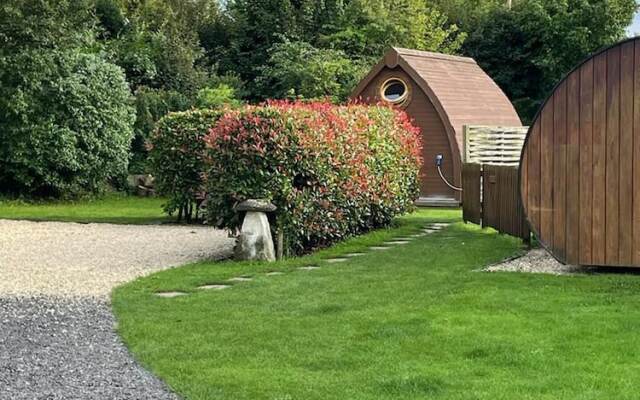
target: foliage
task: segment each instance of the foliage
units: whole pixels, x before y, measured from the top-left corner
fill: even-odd
[[[373,62],[380,58],[386,49],[393,46],[450,53],[456,52],[460,47],[466,35],[459,33],[455,25],[447,25],[447,18],[437,10],[428,6],[424,0],[353,0],[348,3],[341,24],[342,28],[320,40],[331,47],[341,49],[352,57],[368,60]]]
[[[262,68],[260,77],[258,79],[261,94],[269,98],[295,98],[300,97],[308,99],[329,97],[337,102],[346,100],[350,92],[366,72],[366,67],[348,58],[344,52],[331,49],[318,49],[308,43],[299,41],[293,42],[286,39],[272,47],[268,64]]]
[[[189,222],[194,215],[198,218],[198,208],[204,196],[203,175],[207,168],[205,164],[205,143],[204,138],[224,111],[218,110],[190,110],[192,111],[170,113],[159,121],[151,138],[149,159],[152,171],[155,177],[156,187],[159,193],[168,197],[164,210],[171,215],[177,211],[179,221],[184,216]]]
[[[243,109],[229,112],[220,119],[206,138],[208,159],[207,182],[209,219],[218,226],[234,229],[239,227],[241,221],[233,206],[249,198],[263,198],[271,200],[277,207],[276,220],[288,241],[288,248],[296,253],[316,247],[329,245],[346,237],[388,224],[394,216],[411,209],[418,191],[418,173],[420,165],[421,137],[418,129],[413,126],[405,113],[388,107],[356,105],[335,106],[325,103],[297,103],[277,102],[259,106],[248,106]]]
[[[170,111],[183,111],[195,105],[196,94],[206,83],[211,73],[200,65],[204,54],[201,48],[197,31],[200,26],[217,15],[219,6],[215,0],[196,0],[187,2],[170,0],[154,0],[142,2],[125,0],[99,0],[96,5],[96,12],[104,33],[103,38],[112,60],[123,68],[136,96],[136,135],[131,147],[132,157],[131,172],[148,172],[147,162],[146,141],[153,130],[156,122]]]
[[[91,10],[88,3],[80,1],[18,0],[3,4],[0,8],[0,105],[0,184],[2,191],[24,194],[52,196],[74,196],[86,192],[96,192],[103,188],[107,179],[117,177],[126,171],[128,160],[128,148],[132,133],[133,110],[130,104],[130,92],[121,69],[105,61],[101,55],[93,53],[94,35],[89,17]]]
[[[557,82],[575,65],[591,53],[622,38],[636,10],[635,0],[517,0],[510,10],[504,7],[486,7],[487,12],[470,19],[469,25],[461,27],[470,34],[463,48],[464,53],[475,58],[478,62],[499,85],[513,101],[524,120],[529,121],[541,103]]]
[[[220,108],[226,105],[233,106],[238,106],[241,104],[236,95],[236,89],[225,83],[221,83],[214,87],[205,87],[199,90],[197,96],[196,105],[200,108]]]
[[[231,2],[221,18],[202,29],[201,36],[210,64],[219,66],[221,72],[236,72],[248,85],[250,99],[263,99],[276,94],[283,97],[291,95],[287,89],[294,89],[296,94],[307,93],[314,97],[319,93],[326,94],[326,89],[320,88],[315,80],[309,79],[310,71],[301,71],[298,64],[301,54],[310,53],[313,57],[310,69],[317,70],[326,75],[334,69],[340,77],[329,79],[330,84],[339,84],[338,93],[348,93],[353,87],[353,75],[363,66],[370,67],[384,52],[390,46],[403,46],[424,50],[454,52],[459,48],[464,37],[438,10],[426,6],[424,0],[321,0],[238,0]],[[287,68],[285,55],[293,56],[293,66]],[[280,75],[278,69],[283,67],[289,69]],[[271,84],[281,88],[275,91],[271,90]],[[328,62],[334,56],[336,61]]]
[[[156,122],[171,111],[183,111],[188,110],[192,104],[191,98],[179,92],[175,91],[160,89],[153,89],[143,86],[137,89],[135,93],[136,120],[134,126],[135,135],[131,144],[131,151],[132,155],[129,170],[130,173],[149,173],[147,144],[150,136],[154,129]]]

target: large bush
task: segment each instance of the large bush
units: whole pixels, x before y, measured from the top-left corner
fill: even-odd
[[[159,121],[154,132],[151,136],[149,158],[151,169],[155,177],[157,190],[169,199],[165,206],[165,211],[170,214],[178,212],[178,219],[184,218],[190,220],[197,212],[198,207],[204,196],[203,175],[206,169],[205,160],[205,137],[224,111],[208,110],[194,110],[192,111],[170,113]]]
[[[69,196],[100,190],[109,178],[118,177],[126,172],[134,112],[131,103],[130,92],[122,70],[95,53],[91,15],[91,1],[47,0],[9,0],[0,5],[0,191],[26,195]]]
[[[129,147],[133,132],[134,112],[128,87],[121,69],[92,55],[64,55],[57,57],[60,70],[36,82],[30,82],[15,91],[12,96],[13,102],[4,104],[0,135],[2,146],[0,150],[0,188],[5,192],[43,196],[68,197],[102,190],[109,179],[121,177],[127,170]]]
[[[328,245],[345,237],[390,223],[394,216],[410,210],[417,195],[421,147],[419,130],[411,124],[405,113],[385,106],[348,105],[337,106],[321,103],[279,103],[251,106],[224,114],[206,138],[208,161],[207,181],[209,220],[217,226],[234,229],[242,222],[234,208],[237,203],[249,198],[269,198],[278,208],[274,222],[284,230],[287,247],[293,252],[298,253],[315,247]]]

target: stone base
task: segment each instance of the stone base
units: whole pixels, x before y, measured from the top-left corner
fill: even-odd
[[[275,252],[269,224],[267,216],[264,212],[248,211],[244,218],[240,234],[238,238],[235,250],[235,258],[239,260],[272,261],[276,261]]]

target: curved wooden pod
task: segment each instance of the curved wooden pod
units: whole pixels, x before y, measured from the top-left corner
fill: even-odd
[[[596,53],[578,66],[561,81],[541,108],[529,130],[522,155],[520,169],[520,183],[521,197],[529,223],[540,241],[559,261],[569,264],[640,267],[640,39],[633,38]]]

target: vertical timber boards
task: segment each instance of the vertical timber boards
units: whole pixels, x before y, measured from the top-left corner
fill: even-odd
[[[481,192],[480,188],[481,182],[481,177],[482,173],[480,164],[469,164],[465,163],[462,167],[462,186],[463,190],[462,194],[463,202],[463,220],[466,222],[471,222],[477,224],[481,224]]]
[[[572,264],[640,267],[640,39],[631,39],[600,52],[580,65],[561,82],[547,100],[529,130],[520,169],[520,189],[527,219],[541,243],[561,261]]]

